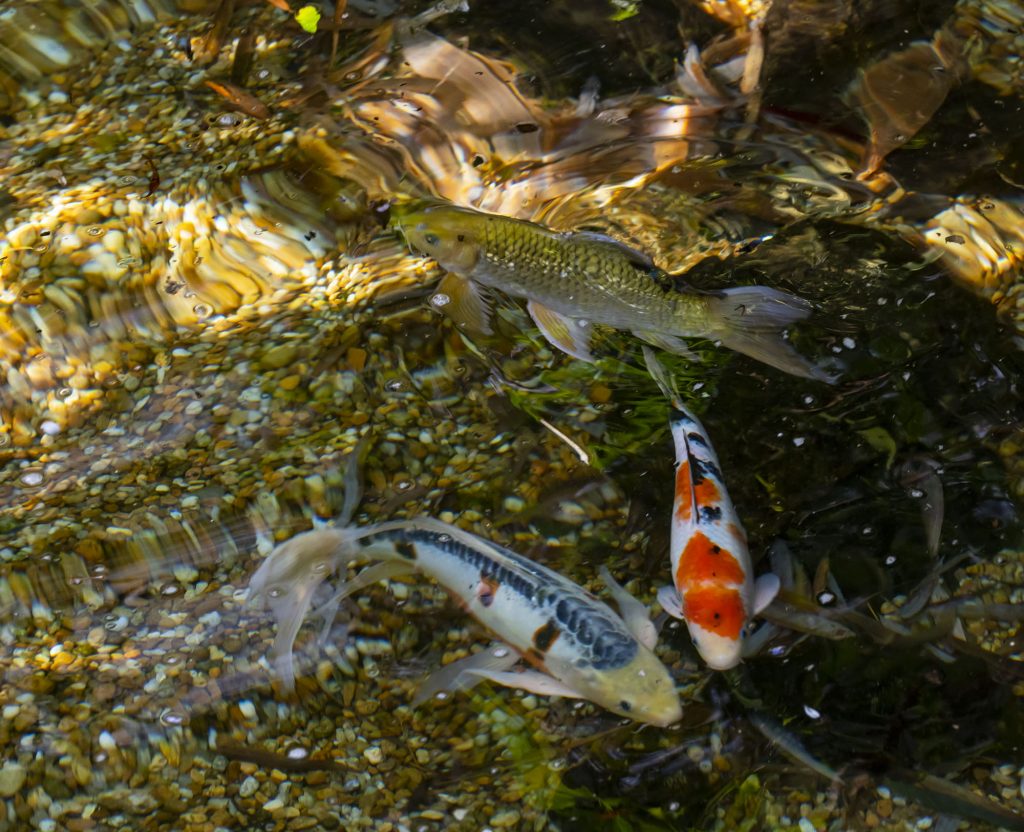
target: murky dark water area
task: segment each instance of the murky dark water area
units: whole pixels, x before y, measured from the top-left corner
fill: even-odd
[[[1022,155],[1024,6],[1004,0],[935,3],[665,0],[443,4],[404,3],[64,2],[0,3],[0,830],[623,830],[1024,830],[1024,523],[1024,159]],[[402,223],[437,202],[612,238],[654,259],[635,268],[674,298],[684,283],[706,293],[755,284],[791,293],[814,307],[785,337],[836,383],[799,377],[695,336],[690,357],[655,351],[685,403],[701,417],[747,537],[755,575],[777,574],[781,591],[747,626],[743,663],[714,672],[657,596],[671,581],[670,528],[678,495],[669,405],[629,328],[598,327],[590,363],[557,350],[521,295],[492,292],[491,333],[461,326],[453,284]],[[259,577],[297,534],[421,517],[437,518],[536,561],[607,601],[603,566],[651,611],[660,632],[655,653],[678,690],[683,717],[666,727],[623,718],[584,692],[576,699],[486,682],[414,702],[423,677],[500,641],[509,646],[523,616],[484,569],[468,589],[432,580],[420,549],[398,550],[421,571],[372,573],[335,612],[330,600],[348,565],[309,557],[266,592]],[[563,630],[552,625],[520,651],[536,671]],[[281,632],[304,621],[294,645],[294,691],[282,663]],[[491,633],[472,617],[482,606],[500,615]]]

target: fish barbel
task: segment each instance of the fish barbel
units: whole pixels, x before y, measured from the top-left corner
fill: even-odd
[[[670,672],[652,651],[657,636],[643,606],[605,574],[605,580],[619,605],[619,614],[567,578],[508,549],[429,517],[365,527],[324,528],[298,535],[276,547],[250,581],[251,594],[268,600],[280,629],[274,649],[278,673],[290,687],[292,643],[309,608],[309,599],[316,587],[349,562],[377,561],[340,587],[326,607],[331,618],[340,598],[383,578],[414,572],[426,574],[448,590],[472,614],[504,643],[447,666],[424,684],[426,692],[465,688],[483,679],[536,693],[586,699],[622,716],[663,727],[681,719],[681,707]],[[532,669],[516,673],[511,669],[522,658]],[[430,697],[422,691],[414,705]]]
[[[825,381],[833,380],[824,370],[798,354],[782,337],[782,328],[811,314],[809,302],[776,289],[759,286],[738,287],[715,292],[698,292],[679,285],[675,278],[657,267],[649,257],[609,237],[589,232],[559,233],[534,223],[448,205],[437,205],[420,210],[395,213],[395,221],[412,248],[435,259],[447,272],[431,301],[472,331],[489,333],[489,302],[481,287],[491,287],[528,300],[528,311],[548,341],[565,353],[591,362],[590,339],[594,323],[628,330],[649,343],[677,354],[690,355],[683,337],[706,337],[786,372]]]

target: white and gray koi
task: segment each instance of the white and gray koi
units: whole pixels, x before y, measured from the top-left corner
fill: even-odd
[[[611,580],[609,586],[620,603],[621,615],[568,579],[514,552],[440,521],[424,518],[408,521],[394,521],[360,529],[326,529],[297,536],[276,549],[261,568],[257,591],[275,600],[283,611],[294,609],[280,600],[295,594],[308,598],[312,571],[326,579],[331,570],[320,565],[328,548],[335,568],[347,562],[380,561],[340,587],[332,603],[381,577],[416,571],[428,575],[452,593],[462,606],[512,649],[494,647],[442,669],[446,687],[465,687],[480,679],[544,694],[586,699],[634,720],[664,726],[681,718],[681,706],[668,670],[652,652],[654,632],[642,606]],[[279,619],[279,627],[292,638],[297,628],[288,616]],[[534,669],[517,672],[510,669],[520,657]],[[429,690],[442,688],[434,678],[426,683]]]

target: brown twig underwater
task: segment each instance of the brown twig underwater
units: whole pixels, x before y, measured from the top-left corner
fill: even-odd
[[[256,119],[265,119],[271,117],[271,110],[258,98],[240,87],[230,83],[205,80],[205,84],[225,99],[237,110]]]

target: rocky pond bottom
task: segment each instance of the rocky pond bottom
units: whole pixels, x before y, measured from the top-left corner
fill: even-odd
[[[578,829],[969,830],[1024,828],[1024,683],[1019,630],[1024,587],[1020,318],[1019,88],[1007,5],[960,3],[934,22],[905,5],[913,37],[943,46],[936,29],[965,38],[959,80],[933,121],[890,149],[848,125],[813,114],[834,106],[829,72],[784,107],[787,28],[768,6],[703,9],[697,4],[582,4],[575,69],[543,8],[533,36],[498,11],[354,4],[309,33],[278,5],[200,8],[31,3],[1,9],[0,260],[0,830]],[[249,579],[277,543],[343,512],[352,453],[363,492],[355,523],[431,515],[519,551],[602,595],[601,565],[650,607],[668,575],[673,463],[667,404],[628,334],[604,332],[592,366],[552,351],[520,306],[499,296],[492,336],[463,334],[429,300],[441,272],[387,225],[392,203],[429,197],[627,240],[703,289],[760,282],[809,298],[817,314],[790,334],[795,346],[842,374],[836,386],[789,377],[700,341],[697,361],[663,357],[710,432],[760,572],[776,570],[785,589],[766,613],[756,655],[725,674],[707,670],[678,622],[664,622],[657,652],[678,684],[684,719],[668,729],[640,726],[585,703],[484,685],[412,708],[415,688],[428,673],[486,646],[490,638],[441,588],[420,577],[378,583],[347,602],[321,645],[307,627],[296,644],[297,690],[286,693],[266,660],[276,633],[270,614],[245,596]],[[730,62],[746,57],[761,26],[769,34],[759,113]],[[869,10],[850,32],[906,57]],[[857,69],[841,32],[817,40]],[[688,59],[676,25],[705,52],[706,67]],[[861,169],[869,146],[883,155],[875,172]]]

